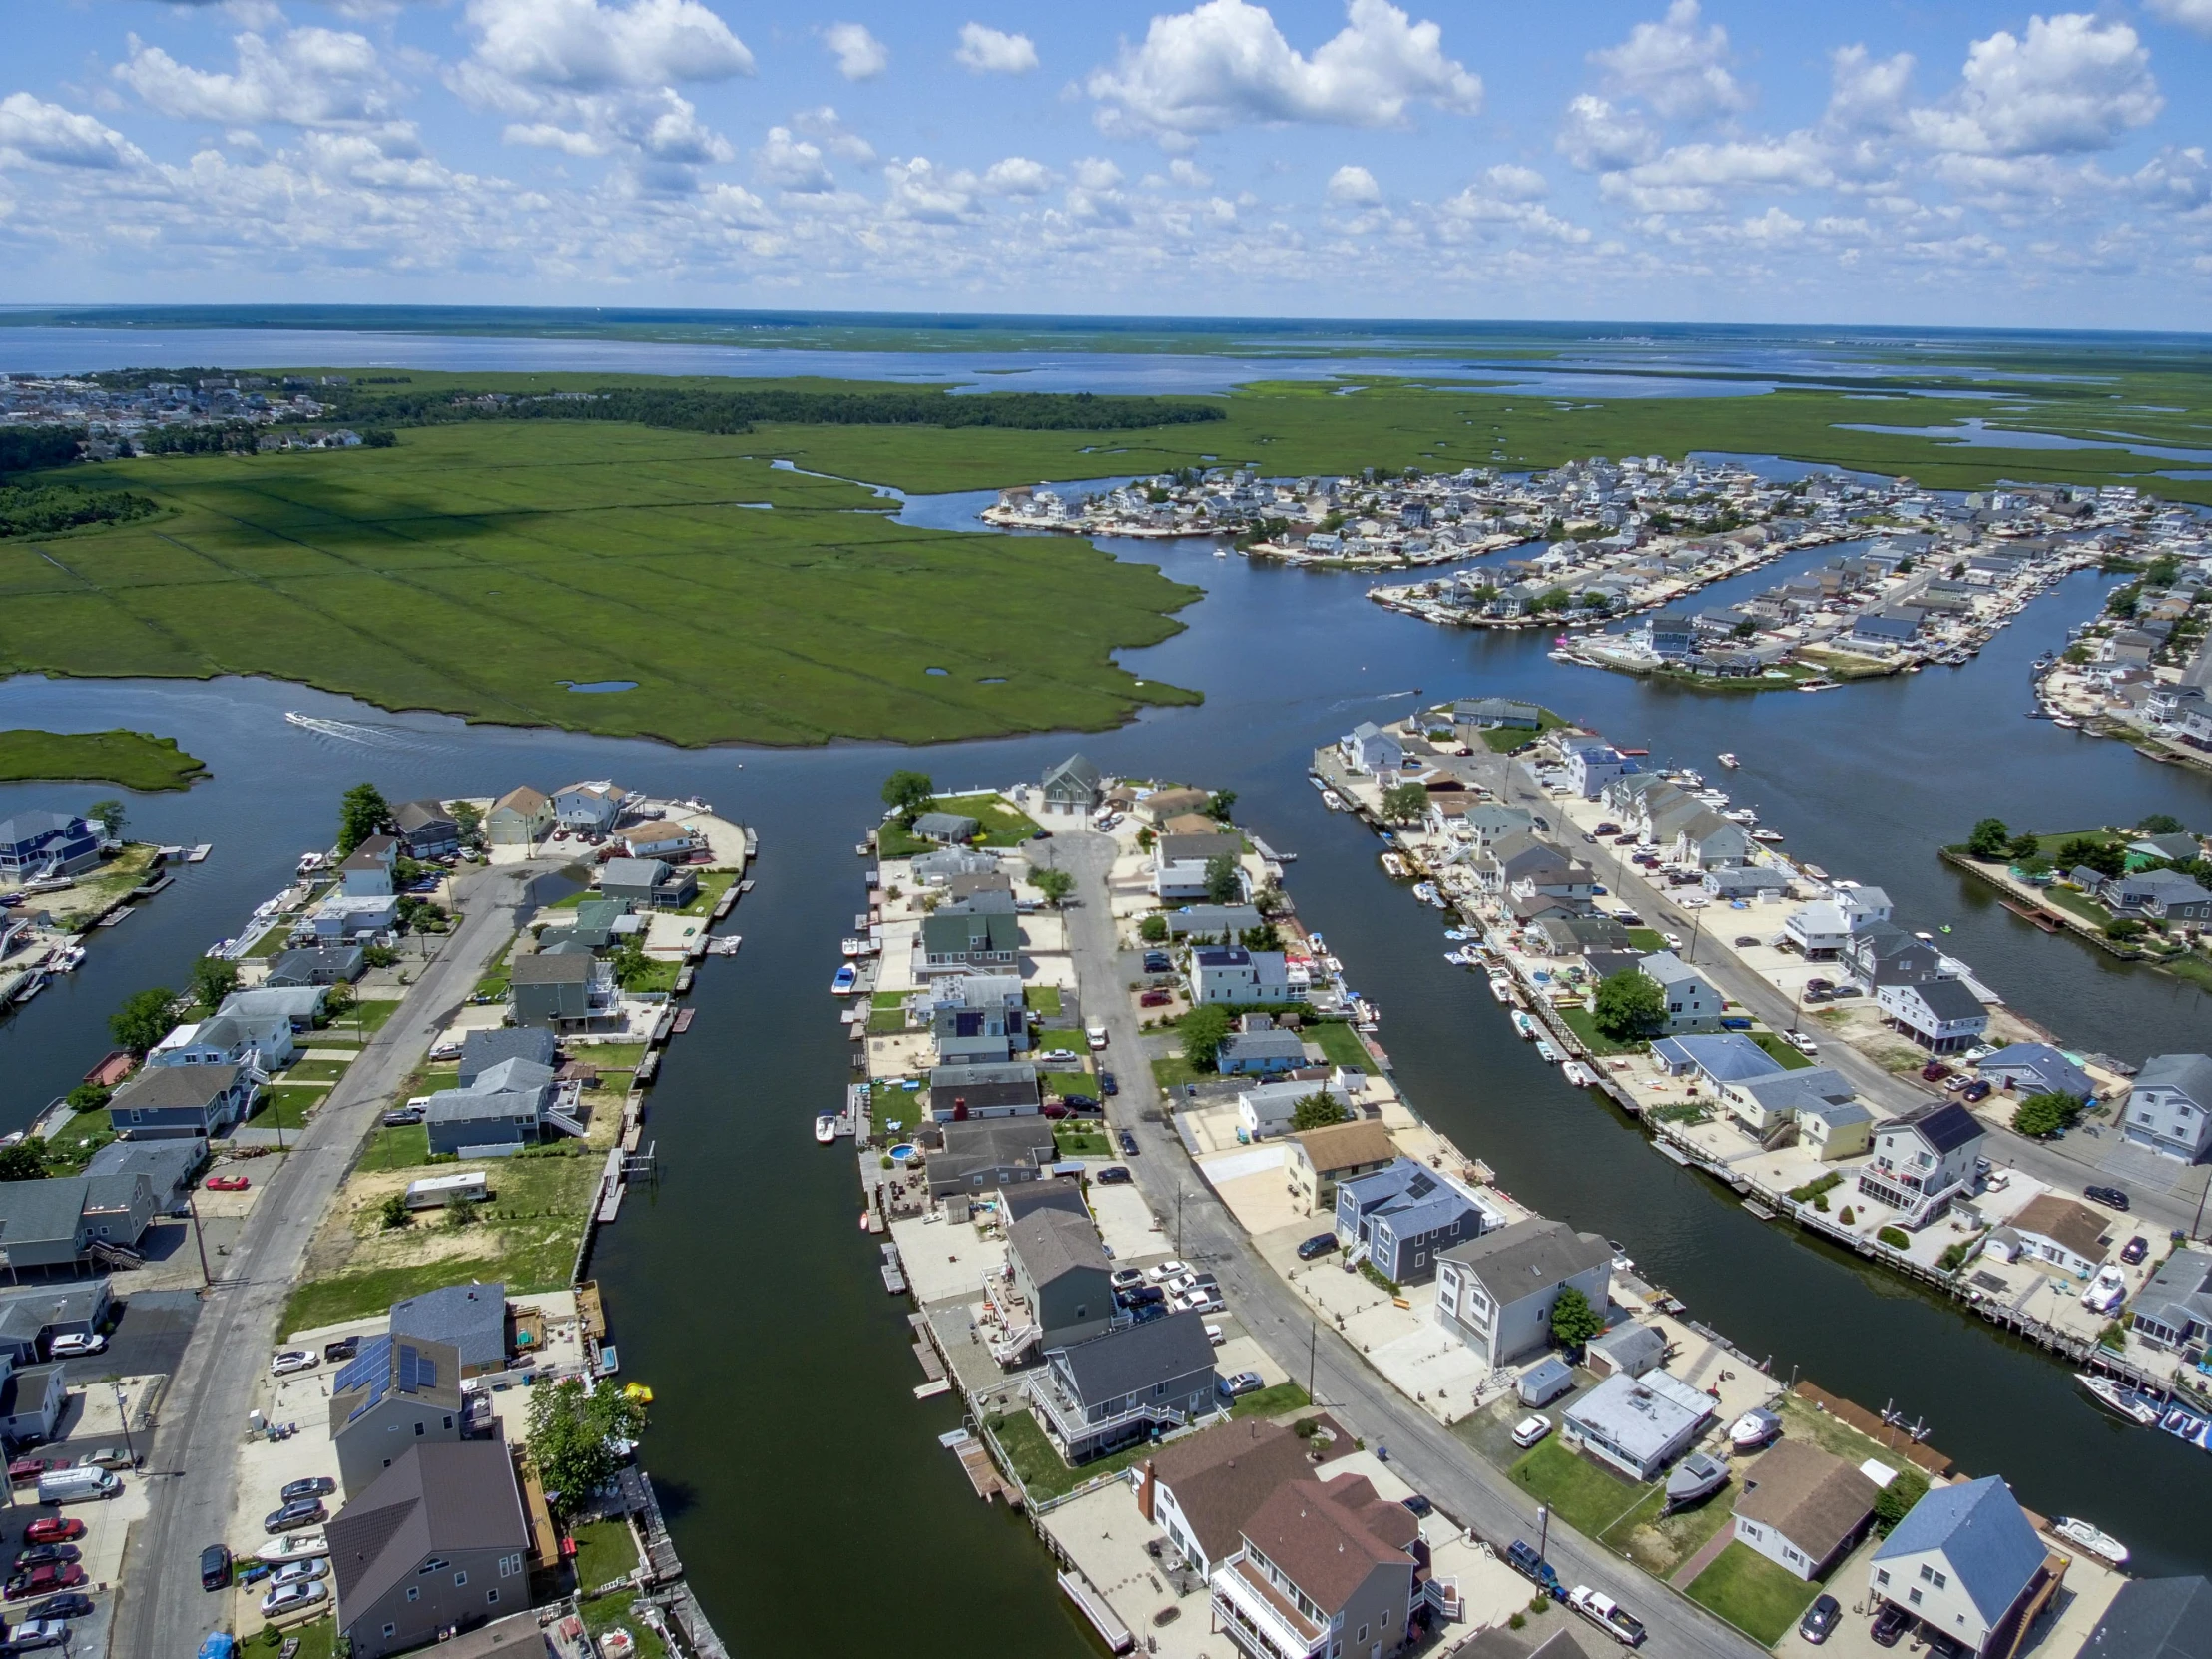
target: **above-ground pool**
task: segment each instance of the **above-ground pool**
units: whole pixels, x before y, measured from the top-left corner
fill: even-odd
[[[899,1143],[889,1148],[889,1156],[896,1162],[902,1164],[913,1162],[918,1156],[917,1148],[912,1143]]]

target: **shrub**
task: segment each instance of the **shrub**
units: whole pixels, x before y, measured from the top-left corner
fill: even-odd
[[[1894,1249],[1902,1251],[1910,1248],[1911,1239],[1904,1231],[1893,1226],[1886,1226],[1878,1231],[1878,1240]]]
[[[1854,1221],[1855,1213],[1852,1206],[1846,1204],[1841,1211],[1838,1218],[1841,1225],[1850,1226]]]
[[[2014,1114],[2012,1126],[2017,1133],[2036,1138],[2047,1138],[2072,1125],[2082,1110],[2083,1102],[2072,1094],[2057,1092],[2039,1092],[2021,1101]]]
[[[1149,943],[1164,942],[1168,936],[1168,923],[1164,916],[1156,914],[1144,916],[1139,925],[1139,934],[1141,939]]]
[[[1908,1463],[1877,1496],[1875,1503],[1876,1530],[1886,1536],[1929,1490],[1929,1479],[1920,1469]]]
[[[381,1228],[387,1230],[401,1228],[411,1224],[411,1215],[402,1194],[392,1193],[384,1200],[378,1211]]]

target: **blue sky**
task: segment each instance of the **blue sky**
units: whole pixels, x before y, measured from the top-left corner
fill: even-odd
[[[1545,4],[1211,0],[1044,6],[1012,0],[908,0],[815,10],[723,0],[67,0],[0,1],[0,301],[582,303],[1139,313],[1813,321],[2138,328],[2212,327],[2212,0],[2142,0],[2068,12],[1953,0],[1819,6],[1715,0],[1551,0]]]

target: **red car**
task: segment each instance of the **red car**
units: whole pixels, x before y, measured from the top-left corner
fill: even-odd
[[[210,1176],[204,1183],[206,1190],[220,1192],[237,1192],[249,1190],[251,1178],[242,1174]]]
[[[59,1591],[79,1588],[88,1581],[85,1569],[77,1563],[44,1565],[20,1572],[9,1578],[0,1597],[10,1602]]]
[[[26,1529],[24,1541],[28,1545],[35,1545],[70,1542],[83,1538],[88,1530],[85,1522],[74,1518],[42,1517],[31,1521]]]

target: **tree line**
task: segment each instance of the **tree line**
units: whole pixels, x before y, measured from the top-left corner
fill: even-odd
[[[152,498],[121,490],[90,490],[68,485],[33,485],[0,488],[0,538],[48,534],[95,523],[121,522],[154,515],[161,510]]]

